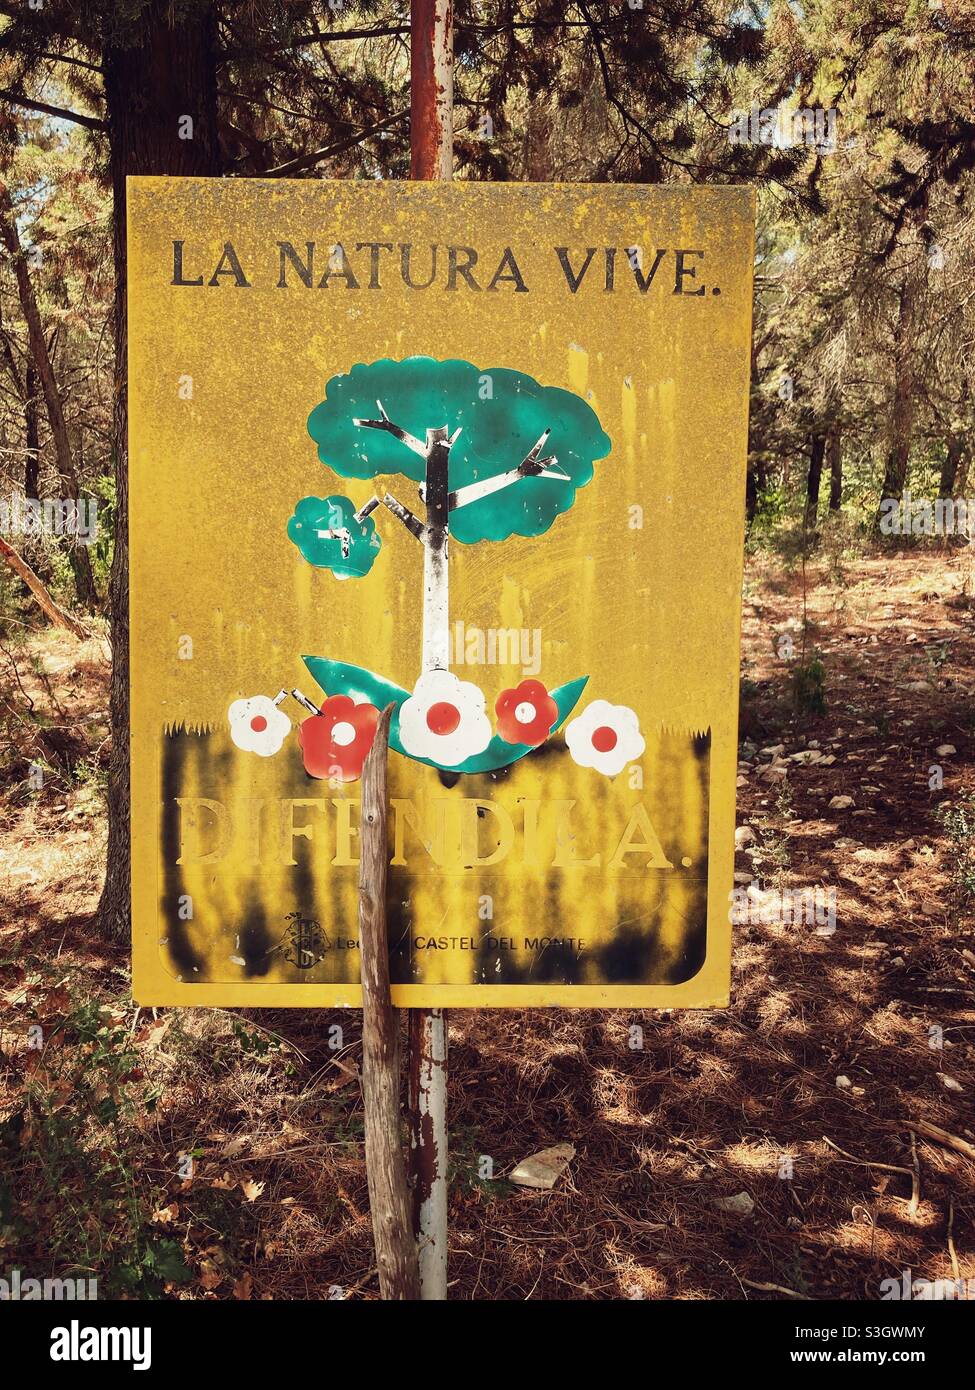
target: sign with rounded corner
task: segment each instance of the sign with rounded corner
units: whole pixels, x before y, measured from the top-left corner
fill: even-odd
[[[381,710],[390,704],[389,927],[394,1002],[403,1006],[717,1006],[728,1002],[740,610],[754,224],[753,194],[744,188],[143,179],[128,181],[133,906],[135,999],[146,1005],[359,1005],[358,892],[360,777]]]

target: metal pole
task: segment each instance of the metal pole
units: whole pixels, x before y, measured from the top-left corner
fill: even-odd
[[[409,1056],[408,1077],[410,1136],[409,1170],[412,1184],[413,1226],[417,1241],[421,1301],[445,1301],[447,1294],[447,1167],[448,1157],[446,1103],[448,1066],[446,1009],[409,1009]]]
[[[428,1302],[447,1299],[447,1170],[448,1154],[446,1108],[447,1076],[447,1015],[443,1009],[410,1009],[408,1089],[410,1129],[410,1175],[412,1180],[414,1228],[418,1243],[421,1299]],[[453,0],[411,0],[411,179],[449,181],[452,176],[453,40]]]
[[[452,135],[453,87],[453,0],[411,0],[411,180],[451,180],[453,162]]]

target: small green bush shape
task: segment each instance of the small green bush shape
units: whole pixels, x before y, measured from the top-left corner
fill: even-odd
[[[287,528],[289,538],[308,562],[316,567],[329,569],[337,579],[363,578],[370,571],[381,547],[381,538],[371,517],[357,520],[355,504],[347,497],[334,495],[325,498],[305,497],[298,502]]]
[[[826,668],[817,652],[809,661],[793,666],[793,696],[798,714],[826,714]]]
[[[815,655],[807,662],[796,666],[792,672],[793,691],[796,709],[799,714],[821,716],[825,715],[827,708],[825,684],[826,678],[826,669],[820,658]]]

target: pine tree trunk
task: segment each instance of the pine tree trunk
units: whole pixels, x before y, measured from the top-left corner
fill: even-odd
[[[822,435],[814,435],[811,440],[810,460],[807,478],[805,513],[805,529],[810,532],[815,531],[817,525],[820,488],[827,439]]]
[[[63,496],[78,506],[80,498],[79,478],[73,459],[61,395],[26,257],[21,245],[16,216],[6,183],[0,182],[0,236],[12,264],[21,307],[27,327],[30,354],[46,407]],[[89,610],[97,605],[98,600],[90,558],[86,547],[68,536],[66,540],[67,551],[74,577],[78,602]]]
[[[539,93],[535,99],[529,104],[522,147],[524,164],[524,180],[530,182],[551,182],[556,177],[553,158],[553,133],[556,128],[551,107],[551,99],[547,94]]]
[[[40,471],[39,440],[38,384],[36,370],[32,362],[28,361],[26,369],[24,411],[25,435],[24,484],[25,498],[39,498],[39,475]]]
[[[960,436],[952,435],[946,442],[946,450],[945,457],[942,463],[939,486],[939,497],[944,498],[953,497],[963,450],[963,442]]]
[[[754,458],[749,458],[746,474],[746,519],[748,523],[753,522],[757,514],[762,498],[768,488],[768,460],[762,453]]]
[[[829,511],[836,512],[840,510],[842,499],[842,434],[836,430],[829,438],[828,455],[830,474]]]
[[[24,485],[25,497],[36,501],[40,500],[40,416],[39,383],[32,360],[28,357],[24,382],[24,428],[25,432]],[[45,550],[38,547],[33,556],[33,568],[41,580],[48,586],[53,581]]]
[[[881,490],[881,498],[901,498],[906,485],[914,416],[914,395],[913,342],[916,316],[916,289],[910,277],[901,287],[898,316],[894,344],[894,399],[892,404],[890,438]]]
[[[758,502],[758,487],[756,470],[753,463],[749,460],[746,471],[746,492],[745,496],[746,514],[746,522],[751,523],[757,514]]]
[[[177,24],[168,0],[150,0],[142,15],[139,34],[130,36],[126,46],[108,47],[104,55],[104,76],[110,140],[110,162],[114,198],[113,221],[115,270],[115,392],[113,422],[113,447],[116,494],[114,553],[109,587],[113,659],[111,694],[112,745],[109,782],[109,832],[106,877],[99,910],[101,929],[109,939],[124,940],[128,937],[130,916],[130,860],[128,559],[126,240],[126,175],[217,175],[220,169],[216,106],[216,16],[211,6],[195,6],[179,13]],[[192,117],[192,139],[180,138],[181,118]]]
[[[914,210],[908,231],[907,246],[913,257],[906,267],[900,289],[897,319],[894,331],[894,394],[891,407],[889,440],[880,499],[902,498],[906,486],[916,410],[914,353],[916,349],[918,303],[926,261],[924,244],[920,231],[927,214],[927,196]],[[879,530],[880,508],[874,523]]]

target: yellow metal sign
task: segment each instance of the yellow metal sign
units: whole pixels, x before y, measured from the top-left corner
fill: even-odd
[[[135,995],[142,1004],[358,1005],[357,885],[361,770],[381,708],[391,703],[390,932],[394,1002],[403,1005],[717,1006],[728,1001],[741,565],[753,250],[753,195],[744,189],[135,179],[129,181],[129,309],[133,891]]]

